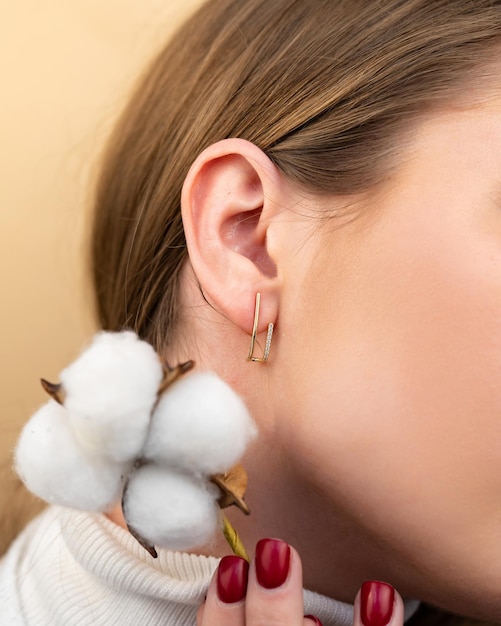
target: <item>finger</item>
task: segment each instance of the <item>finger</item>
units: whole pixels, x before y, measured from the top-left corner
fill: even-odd
[[[205,600],[204,602],[199,608],[196,615],[196,626],[200,626],[203,624],[203,620],[205,607]]]
[[[245,598],[247,586],[249,564],[243,559],[236,556],[227,556],[222,558],[209,586],[206,601],[197,614],[197,626],[245,626]]]
[[[302,570],[301,561],[297,552],[286,543],[275,539],[263,539],[257,543],[255,558],[250,568],[246,604],[246,626],[255,626],[263,623],[269,626],[311,626],[311,620],[304,620]]]
[[[310,615],[306,615],[305,618],[303,626],[323,626],[320,620],[316,616]]]
[[[368,581],[363,584],[355,599],[354,612],[354,626],[403,626],[404,622],[404,608],[402,599],[392,586],[386,583],[377,581]]]

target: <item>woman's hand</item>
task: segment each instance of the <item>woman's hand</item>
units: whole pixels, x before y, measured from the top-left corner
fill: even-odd
[[[235,556],[223,557],[208,589],[206,601],[200,608],[197,617],[197,626],[309,626],[322,625],[319,619],[314,616],[304,616],[302,569],[300,557],[294,549],[280,540],[264,539],[257,543],[255,558],[250,566],[245,560]],[[364,584],[355,599],[354,626],[402,626],[404,613],[402,599],[389,584],[371,581]]]

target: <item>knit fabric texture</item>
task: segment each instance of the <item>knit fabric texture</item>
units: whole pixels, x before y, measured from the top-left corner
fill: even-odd
[[[195,626],[197,608],[203,601],[211,577],[219,561],[215,558],[160,549],[158,559],[154,559],[124,530],[99,513],[88,513],[52,506],[32,521],[16,540],[0,563],[0,624],[11,626],[131,626]],[[305,614],[314,614],[327,626],[351,626],[353,617],[353,606],[305,590]],[[406,618],[417,609],[417,603],[406,601]]]

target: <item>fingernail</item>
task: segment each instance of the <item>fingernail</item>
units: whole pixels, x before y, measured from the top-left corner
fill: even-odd
[[[395,595],[394,588],[390,585],[382,582],[374,581],[368,581],[363,584],[361,590],[361,620],[364,626],[386,626],[391,619],[393,612]]]
[[[288,575],[290,564],[290,548],[287,543],[279,540],[271,539],[262,539],[257,543],[256,548],[255,562],[257,579],[260,585],[267,589],[274,589],[280,587],[285,581]]]
[[[220,600],[225,603],[234,603],[242,601],[246,594],[248,577],[249,563],[243,558],[231,555],[223,557],[219,564],[217,574],[217,593]]]
[[[323,626],[321,622],[316,616],[312,615],[305,615],[304,617],[313,621],[315,625],[316,626]]]

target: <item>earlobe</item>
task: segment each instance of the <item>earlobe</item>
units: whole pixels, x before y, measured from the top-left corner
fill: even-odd
[[[207,300],[235,324],[250,334],[252,331],[256,292],[261,293],[261,312],[258,333],[266,331],[268,323],[276,321],[278,310],[278,282],[276,261],[273,254],[274,217],[280,209],[277,200],[281,183],[280,173],[264,153],[251,143],[240,139],[227,139],[212,145],[203,152],[192,165],[184,183],[181,202],[184,227],[191,265]]]

